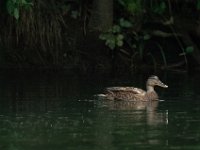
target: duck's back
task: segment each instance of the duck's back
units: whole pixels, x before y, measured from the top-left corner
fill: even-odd
[[[106,94],[108,99],[125,100],[130,100],[128,101],[134,100],[132,101],[137,100],[141,100],[145,99],[146,92],[143,90],[138,88],[132,87],[110,87],[106,88]]]

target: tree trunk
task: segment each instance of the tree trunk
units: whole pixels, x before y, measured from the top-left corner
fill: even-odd
[[[91,16],[89,23],[89,29],[95,31],[93,30],[98,31],[105,31],[112,27],[113,21],[113,0],[94,0],[93,3],[93,8]]]

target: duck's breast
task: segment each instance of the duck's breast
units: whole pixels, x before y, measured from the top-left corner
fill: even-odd
[[[159,99],[158,94],[154,91],[150,92],[147,92],[146,97],[150,100],[158,100]]]

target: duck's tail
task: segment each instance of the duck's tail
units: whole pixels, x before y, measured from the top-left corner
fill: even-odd
[[[96,98],[99,99],[104,99],[108,96],[105,94],[97,94],[93,96]]]

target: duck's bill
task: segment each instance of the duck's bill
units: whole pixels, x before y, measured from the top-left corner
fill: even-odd
[[[167,88],[168,88],[168,85],[162,84],[162,86],[160,87]]]
[[[168,88],[168,85],[163,84],[165,83],[160,82],[159,85],[159,86],[164,88]]]
[[[164,85],[164,88],[168,88],[168,85]]]

